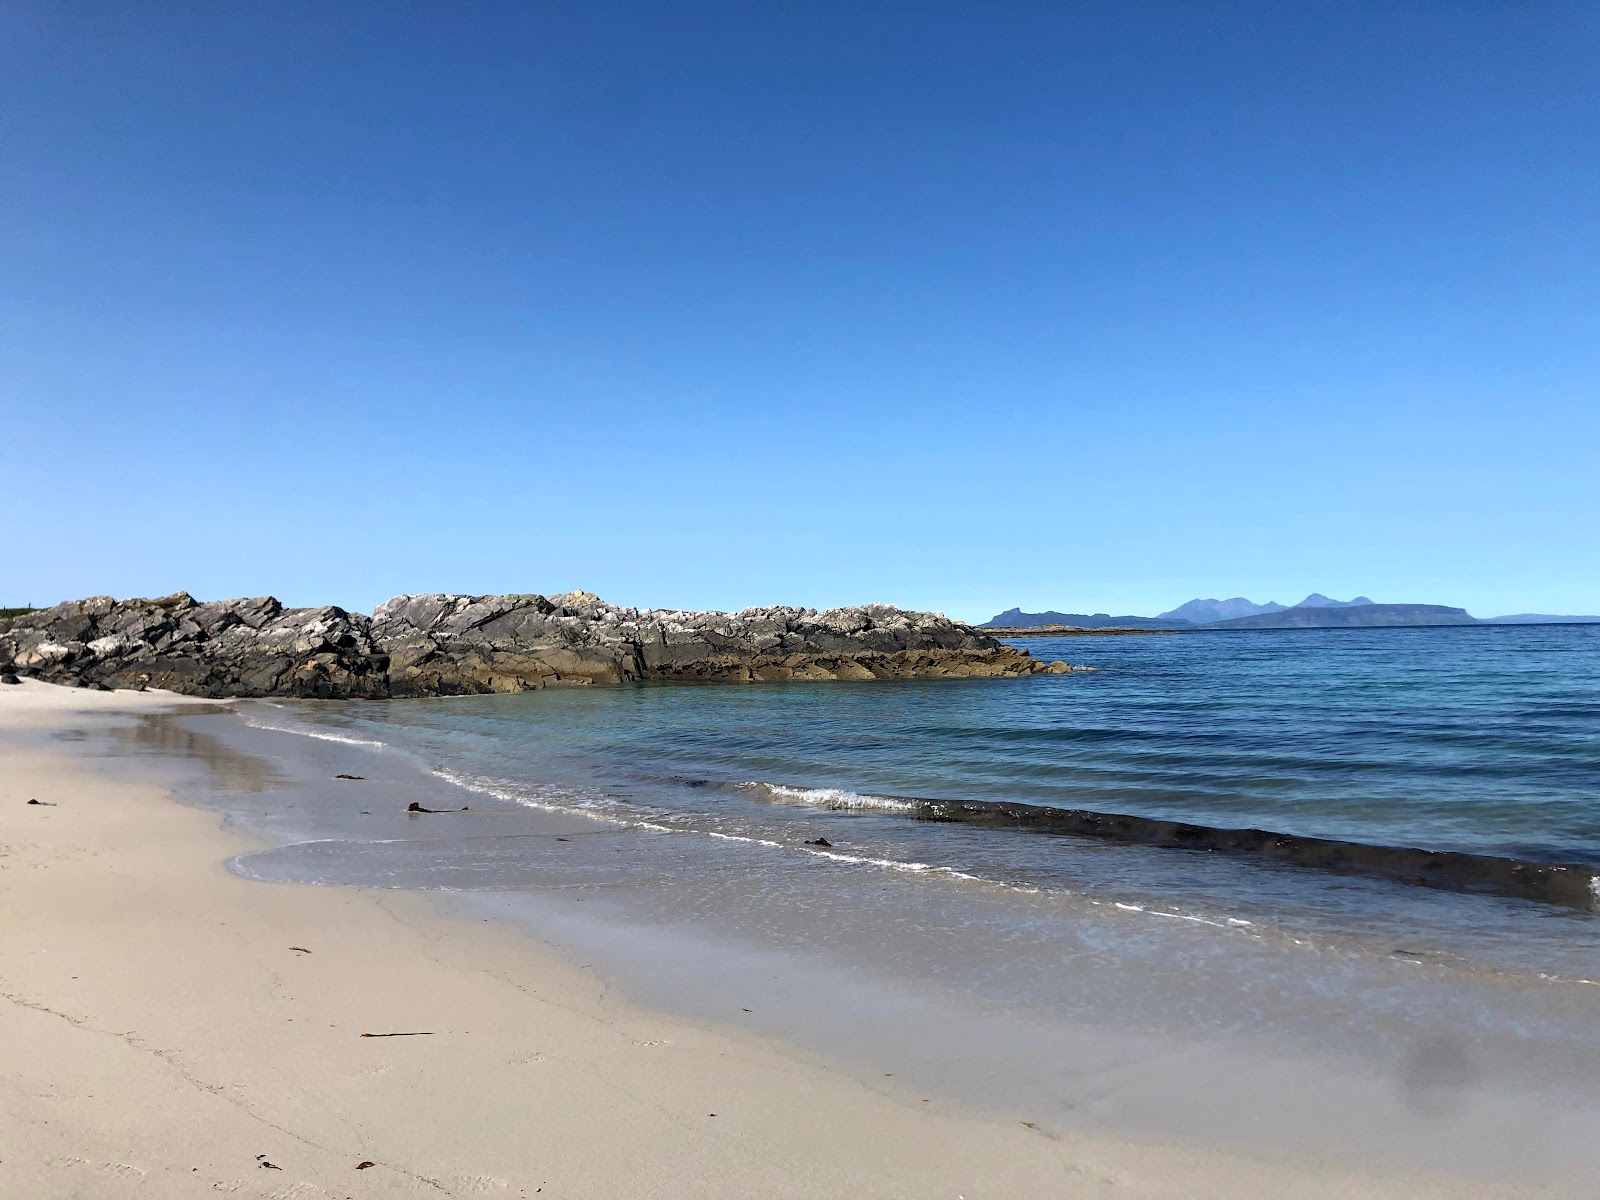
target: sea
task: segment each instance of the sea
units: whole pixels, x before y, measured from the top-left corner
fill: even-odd
[[[1600,625],[1255,631],[1018,640],[1030,653],[1095,669],[1018,679],[603,687],[393,702],[241,702],[235,717],[191,716],[143,727],[135,739],[167,751],[181,742],[213,765],[203,799],[262,844],[230,865],[250,879],[430,891],[457,915],[518,922],[648,1004],[777,1038],[850,1070],[1044,1128],[1097,1127],[1266,1155],[1319,1153],[1522,1179],[1600,1179],[1600,896],[1557,901],[1233,852],[1109,840],[1016,823],[927,820],[930,799],[987,808],[1017,804],[1600,870]]]

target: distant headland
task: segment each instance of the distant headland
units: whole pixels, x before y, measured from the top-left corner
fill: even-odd
[[[1315,592],[1291,607],[1270,601],[1260,605],[1242,596],[1229,599],[1193,599],[1156,617],[1055,612],[1025,613],[1015,607],[974,628],[1005,632],[1005,636],[1037,636],[1058,632],[1082,632],[1086,630],[1168,632],[1202,629],[1268,629],[1382,627],[1492,624],[1549,624],[1600,623],[1600,616],[1572,616],[1521,614],[1479,619],[1470,615],[1465,609],[1436,604],[1376,603],[1364,595],[1343,602]]]

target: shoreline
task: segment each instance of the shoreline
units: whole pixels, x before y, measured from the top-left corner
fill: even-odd
[[[1,975],[5,1002],[29,1049],[0,1092],[8,1139],[0,1180],[13,1194],[39,1196],[291,1195],[535,1195],[1039,1196],[1490,1196],[1544,1192],[1316,1162],[1292,1167],[1215,1152],[1024,1126],[884,1082],[874,1086],[762,1035],[667,1016],[618,998],[611,983],[510,922],[445,916],[426,892],[261,883],[229,873],[224,862],[261,844],[177,799],[186,767],[162,747],[157,765],[104,756],[104,734],[64,735],[195,703],[183,697],[77,692],[35,683],[0,690],[0,736],[9,769],[0,784]],[[361,1033],[426,1035],[364,1040]]]
[[[1027,638],[1142,635],[1159,635],[1181,633],[1191,631],[1173,628],[1095,627],[1062,625],[1042,625],[1009,627],[973,626],[978,632],[1000,639]]]

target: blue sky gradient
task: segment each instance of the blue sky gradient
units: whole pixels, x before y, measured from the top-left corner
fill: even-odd
[[[980,620],[1004,608],[1155,613],[1196,595],[1296,601],[1309,592],[1466,605],[1473,613],[1600,611],[1600,5],[1585,3],[761,3],[60,5],[0,2],[0,493],[7,497],[0,605],[92,594],[262,594],[363,608],[401,591],[594,591],[615,602],[693,607],[888,601]]]

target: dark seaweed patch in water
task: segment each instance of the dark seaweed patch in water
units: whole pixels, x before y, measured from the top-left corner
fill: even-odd
[[[1600,878],[1592,867],[1540,862],[1501,856],[1388,846],[1267,831],[1208,826],[1131,815],[1006,802],[941,800],[916,797],[883,797],[905,804],[904,814],[922,821],[1017,829],[1124,844],[1217,853],[1339,873],[1365,875],[1409,885],[1466,893],[1492,894],[1584,909],[1593,908],[1600,895]],[[693,780],[691,786],[739,786],[705,782]]]

